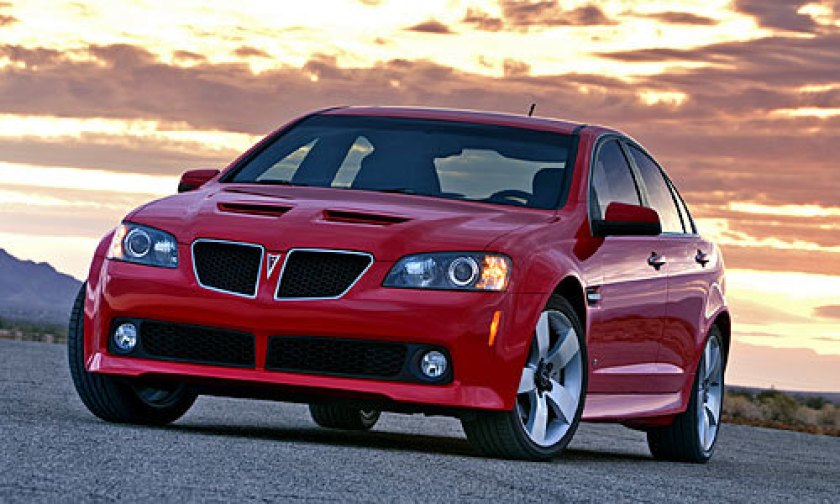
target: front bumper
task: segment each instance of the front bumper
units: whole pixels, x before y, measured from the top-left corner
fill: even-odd
[[[138,377],[182,379],[194,382],[267,386],[302,395],[369,398],[421,406],[505,410],[513,407],[516,389],[533,328],[544,300],[542,294],[433,291],[381,288],[381,282],[393,263],[376,262],[354,287],[340,299],[276,301],[273,292],[276,282],[263,281],[254,300],[205,289],[198,285],[188,264],[173,270],[102,260],[97,274],[90,277],[85,307],[86,368],[91,372]],[[318,337],[386,341],[442,347],[448,351],[453,367],[451,382],[441,385],[266,370],[267,349],[271,336]],[[254,366],[245,368],[166,361],[120,356],[108,350],[108,339],[114,319],[138,318],[204,326],[253,334],[255,341]],[[491,346],[488,339],[494,312],[502,311],[498,332]]]

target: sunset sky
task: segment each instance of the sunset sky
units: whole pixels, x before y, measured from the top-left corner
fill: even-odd
[[[47,262],[82,279],[97,241],[131,209],[147,200],[174,192],[180,172],[193,167],[222,167],[268,131],[302,112],[339,104],[403,104],[467,108],[522,113],[535,101],[538,115],[605,124],[621,129],[648,147],[674,178],[698,220],[700,231],[722,245],[728,269],[728,297],[736,318],[730,383],[793,389],[840,391],[840,0],[571,1],[459,0],[156,1],[152,0],[71,2],[15,0],[0,3],[0,247],[21,258]]]

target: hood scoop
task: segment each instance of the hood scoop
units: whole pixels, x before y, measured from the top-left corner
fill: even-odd
[[[237,213],[265,216],[279,217],[293,208],[290,206],[277,205],[269,204],[251,203],[229,202],[221,202],[217,204],[218,210],[222,212]]]
[[[406,217],[345,210],[325,210],[322,217],[322,221],[357,224],[362,224],[380,226],[385,226],[407,222],[412,220]]]

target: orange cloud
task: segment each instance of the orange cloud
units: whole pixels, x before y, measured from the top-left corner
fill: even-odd
[[[407,30],[416,32],[436,34],[451,34],[453,33],[448,26],[439,21],[433,19],[431,20],[425,21],[405,29]]]

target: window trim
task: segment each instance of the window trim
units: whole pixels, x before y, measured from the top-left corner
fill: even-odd
[[[688,206],[671,179],[663,172],[672,194],[672,196],[678,200],[678,209],[682,216],[682,210],[685,209],[687,220],[691,227],[691,233],[687,232],[684,234],[698,235],[697,228]]]
[[[481,123],[468,120],[450,119],[433,119],[370,114],[361,116],[347,116],[351,117],[370,118],[376,119],[383,118],[400,119],[427,122],[437,122],[463,124],[479,127],[484,126],[492,128],[503,128],[539,132],[568,137],[569,142],[563,177],[560,185],[556,204],[550,208],[543,208],[521,207],[529,210],[547,212],[556,212],[566,207],[571,190],[580,150],[581,136],[580,131],[587,125],[580,125],[570,133],[561,133],[544,129]],[[327,116],[327,112],[346,107],[341,106],[321,109],[297,118],[271,133],[258,142],[233,162],[222,172],[219,183],[233,183],[237,175],[256,158],[287,134],[306,121],[313,118]],[[476,200],[461,200],[466,201],[484,203]],[[498,205],[498,203],[486,203],[492,205]]]
[[[648,195],[648,190],[645,184],[639,168],[635,160],[630,151],[630,147],[634,147],[649,158],[658,169],[669,190],[670,195],[680,220],[684,232],[663,231],[660,236],[697,236],[696,227],[687,205],[677,191],[676,187],[659,162],[643,147],[637,142],[626,136],[621,138],[622,143],[627,155],[631,162],[632,168],[641,181],[646,201],[644,205],[652,209]],[[680,206],[677,200],[678,196],[687,212],[689,212],[688,219],[692,229],[688,231],[685,227],[685,223]]]
[[[632,161],[629,157],[622,144],[623,136],[613,133],[606,133],[598,136],[595,141],[595,146],[592,151],[592,155],[590,159],[587,185],[586,200],[587,214],[590,227],[590,232],[593,232],[592,222],[598,218],[592,215],[592,211],[591,201],[594,170],[598,157],[602,148],[611,141],[616,141],[628,166],[640,204],[647,207],[646,195],[643,192],[638,179],[639,175],[635,170]]]

